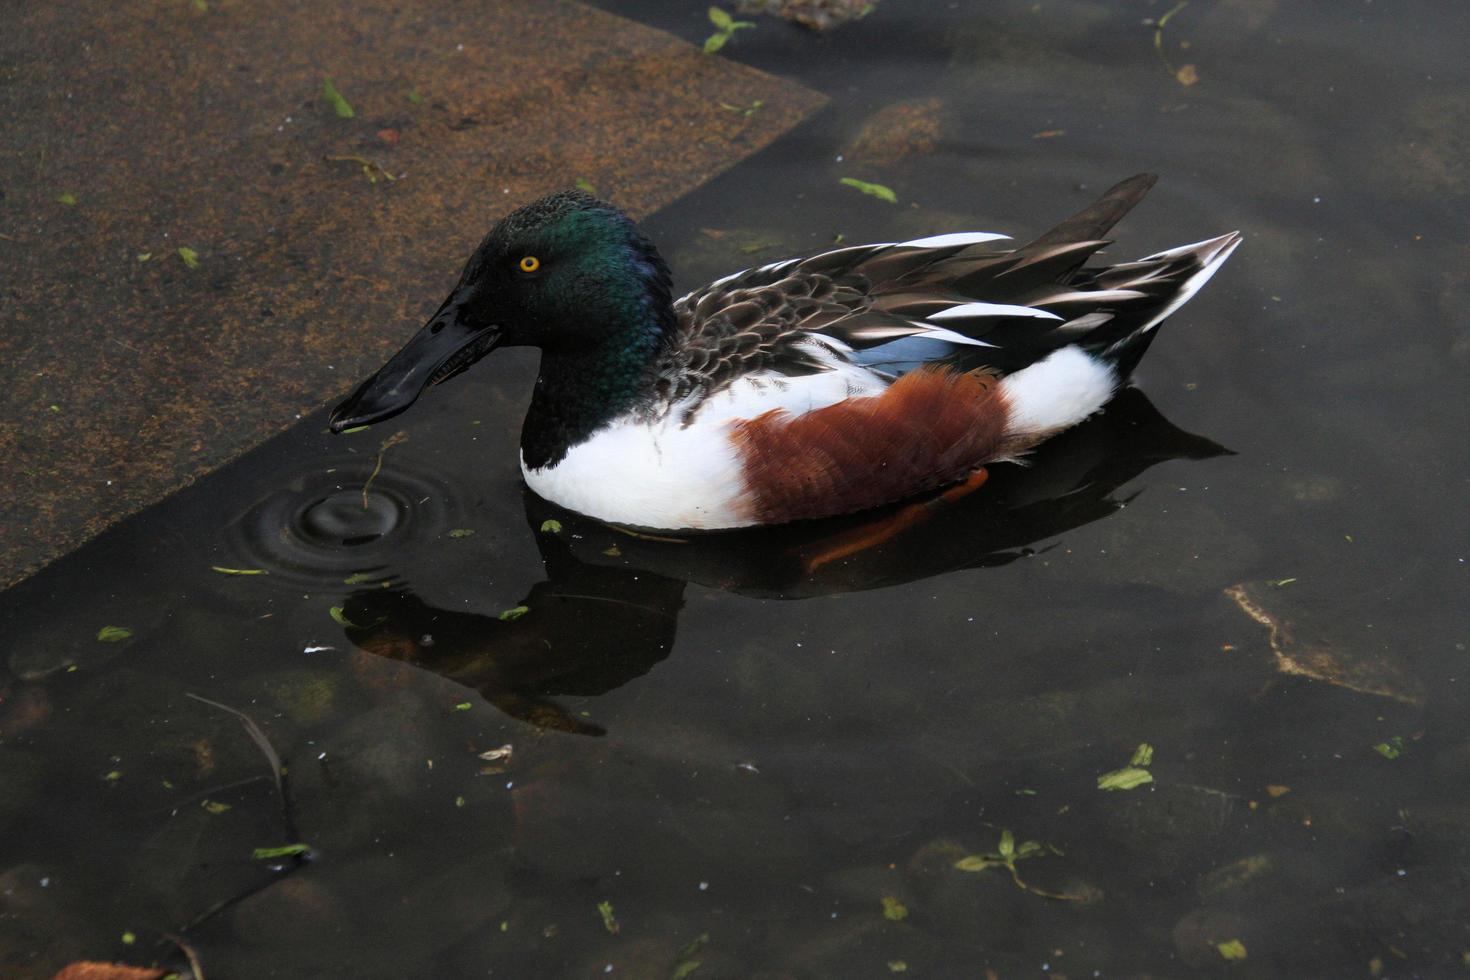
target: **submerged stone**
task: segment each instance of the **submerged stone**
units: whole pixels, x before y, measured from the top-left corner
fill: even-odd
[[[1245,616],[1266,628],[1268,645],[1279,673],[1326,683],[1352,691],[1380,696],[1415,705],[1423,698],[1423,686],[1398,659],[1398,654],[1387,646],[1385,639],[1370,633],[1359,608],[1344,610],[1340,599],[1315,595],[1305,583],[1290,583],[1291,587],[1265,582],[1243,582],[1228,587],[1223,592]]]

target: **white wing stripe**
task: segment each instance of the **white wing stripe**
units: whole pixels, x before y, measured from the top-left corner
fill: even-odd
[[[934,236],[898,243],[900,247],[912,247],[935,248],[963,245],[969,245],[998,240],[1008,240],[1011,236],[995,233],[973,232],[960,232]]]
[[[1064,318],[1050,312],[1026,306],[977,302],[962,304],[944,309],[927,317],[930,322],[990,316],[1020,316],[1060,320]]]

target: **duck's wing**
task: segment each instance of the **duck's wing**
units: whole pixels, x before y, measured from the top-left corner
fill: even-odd
[[[675,302],[678,328],[660,365],[660,388],[674,401],[703,398],[753,374],[798,378],[832,370],[864,371],[889,380],[920,364],[946,362],[1003,375],[1022,369],[1062,347],[1076,343],[1120,366],[1125,376],[1151,339],[1151,328],[1191,296],[1233,248],[1238,236],[1229,235],[1118,265],[1083,268],[1108,241],[1101,237],[1144,196],[1157,178],[1142,173],[1118,183],[1092,204],[1025,246],[1004,250],[994,246],[1007,236],[989,233],[956,233],[903,242],[853,246],[773,263],[728,276]]]

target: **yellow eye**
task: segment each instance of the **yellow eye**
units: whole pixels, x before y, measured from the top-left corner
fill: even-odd
[[[520,259],[518,266],[521,271],[528,273],[532,273],[537,271],[541,264],[539,258],[529,255]]]

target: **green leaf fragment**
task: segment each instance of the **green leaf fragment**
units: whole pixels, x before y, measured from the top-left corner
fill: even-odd
[[[224,813],[233,808],[230,804],[208,800],[206,800],[200,805],[208,812],[216,815]]]
[[[615,935],[620,932],[620,924],[613,914],[613,907],[611,903],[605,900],[598,903],[597,908],[604,927],[609,934]]]
[[[894,191],[884,185],[863,181],[855,178],[845,177],[840,179],[841,184],[858,190],[866,195],[872,196],[891,204],[896,204],[898,199]]]
[[[191,248],[184,246],[177,249],[177,253],[188,269],[198,268],[199,263],[198,253]]]
[[[131,946],[136,942],[136,934],[130,931],[126,931],[121,934],[120,939],[123,944]]]
[[[602,555],[610,557],[619,557],[623,554],[620,549],[615,545],[612,545],[601,552]]]
[[[323,97],[332,104],[337,115],[342,118],[352,118],[356,115],[353,107],[337,89],[329,76],[323,76],[323,82],[322,93]]]
[[[712,54],[718,52],[730,38],[731,34],[722,32],[709,36],[705,41],[702,48],[704,54]]]
[[[142,253],[137,253],[136,258],[138,262],[147,262],[152,256],[152,252],[140,252]]]
[[[467,701],[458,703],[454,706],[453,710],[458,711],[468,711],[473,707],[472,702]]]
[[[117,783],[122,777],[122,771],[114,770],[105,774],[104,779],[110,783]]]
[[[414,105],[421,105],[424,101],[423,97],[416,87],[412,87],[406,94],[406,98]]]
[[[1241,960],[1247,958],[1247,949],[1239,939],[1231,939],[1226,941],[1215,944],[1218,951],[1223,958],[1230,961]]]
[[[358,425],[360,426],[355,426],[342,430],[340,434],[350,434],[366,430],[371,427],[368,425]]]
[[[890,972],[897,973],[902,973],[907,971],[908,967],[906,961],[898,960],[890,960],[886,965]]]
[[[530,611],[529,607],[522,605],[505,610],[500,613],[498,618],[502,621],[513,621],[520,618],[525,615]]]
[[[343,580],[343,584],[350,585],[356,585],[367,584],[378,580],[378,578],[374,573],[366,572],[359,572],[348,576]]]
[[[1392,760],[1398,758],[1403,752],[1405,748],[1404,739],[1400,736],[1392,736],[1384,742],[1374,745],[1373,749],[1386,759]]]
[[[464,796],[460,795],[461,796],[456,796],[454,803],[457,808],[463,808],[466,804],[466,800]]]
[[[1140,743],[1134,753],[1130,761],[1131,766],[1144,767],[1148,767],[1152,761],[1154,750],[1152,746],[1148,743]]]
[[[679,950],[679,963],[669,975],[669,980],[683,980],[687,977],[694,976],[694,971],[699,969],[703,959],[695,958],[710,940],[710,933],[700,933],[684,945],[684,949]]]
[[[1298,579],[1294,577],[1289,577],[1276,580],[1268,580],[1268,584],[1278,587],[1282,587],[1296,582]]]
[[[456,528],[448,532],[450,538],[465,538],[475,535],[475,530],[468,528]]]
[[[541,533],[545,533],[558,534],[562,532],[563,528],[562,524],[558,521],[554,519],[548,519],[541,524],[539,529]]]
[[[249,576],[254,575],[265,575],[269,574],[267,570],[259,569],[233,568],[217,566],[210,566],[212,570],[220,574]]]
[[[992,867],[1004,867],[1006,862],[996,857],[976,854],[967,856],[955,862],[954,867],[959,870],[969,872],[976,872],[985,870]]]
[[[252,853],[252,857],[257,860],[266,860],[303,854],[309,850],[309,846],[303,843],[295,843],[276,847],[265,847],[255,848]]]
[[[1015,843],[1013,833],[1008,829],[1003,829],[1001,835],[998,846],[997,852],[1001,857],[1006,858],[1011,857],[1015,852]]]
[[[1153,782],[1153,776],[1146,769],[1131,767],[1127,767],[1103,774],[1097,778],[1098,789],[1111,791],[1122,790],[1129,790]]]
[[[343,606],[334,606],[329,608],[328,612],[332,619],[340,625],[349,628],[356,628],[356,624],[346,617]]]
[[[908,908],[895,896],[883,896],[881,900],[884,918],[890,921],[901,921],[907,918],[909,914]]]
[[[575,187],[587,193],[595,195],[597,192],[596,187],[586,177],[578,177],[574,184]]]
[[[735,22],[729,14],[720,8],[713,6],[708,8],[708,18],[713,25],[723,31],[729,32]]]
[[[58,196],[56,200],[66,206],[75,206],[78,202],[77,197],[69,192],[64,192]]]
[[[120,642],[129,638],[134,634],[130,628],[117,626],[105,626],[98,630],[96,637],[97,640],[103,642]]]

